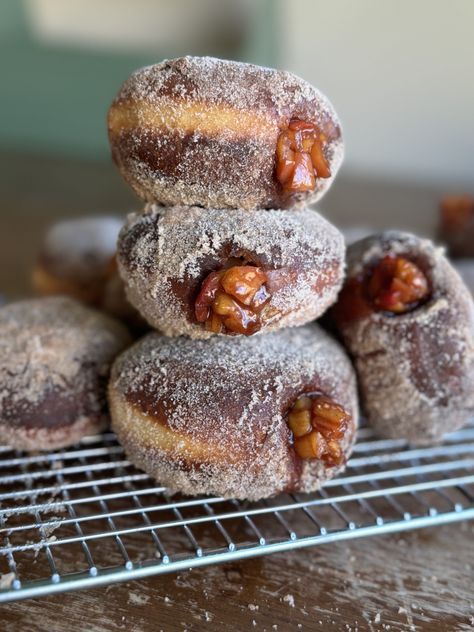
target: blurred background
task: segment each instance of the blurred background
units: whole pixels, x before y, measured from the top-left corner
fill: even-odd
[[[57,216],[101,212],[128,212],[139,204],[114,170],[109,156],[105,120],[108,105],[124,79],[133,69],[162,59],[187,54],[207,54],[289,69],[310,81],[328,95],[343,120],[346,143],[346,161],[339,177],[320,208],[339,225],[396,226],[430,234],[436,222],[438,198],[446,192],[474,192],[474,36],[474,1],[456,0],[446,3],[434,0],[383,2],[376,0],[177,0],[15,0],[0,0],[0,229],[30,234],[33,241],[43,225]],[[19,243],[12,243],[0,251],[4,263],[13,261]],[[1,265],[0,285],[6,273]]]

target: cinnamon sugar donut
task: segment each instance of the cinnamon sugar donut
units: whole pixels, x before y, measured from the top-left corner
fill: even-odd
[[[123,224],[123,219],[111,216],[98,216],[59,221],[51,226],[45,236],[33,273],[33,286],[39,296],[67,295],[91,306],[95,307],[124,322],[135,331],[142,332],[146,325],[126,298],[123,284],[118,274],[116,262],[116,245],[119,232]]]
[[[125,180],[143,200],[172,206],[179,204],[209,208],[285,208],[315,202],[328,190],[342,161],[343,147],[339,120],[327,98],[311,85],[290,73],[238,62],[205,57],[183,57],[136,70],[122,86],[109,111],[108,126],[112,156]]]
[[[256,211],[252,213],[236,209],[225,210],[175,207],[167,208],[149,205],[144,214],[131,215],[120,234],[118,245],[118,261],[120,273],[125,283],[128,298],[151,325],[169,336],[187,335],[193,338],[208,338],[215,333],[249,335],[304,324],[318,317],[334,302],[343,280],[344,262],[344,241],[340,232],[314,211],[303,209],[289,213],[279,210]]]
[[[172,339],[151,332],[119,357],[113,366],[109,390],[109,401],[113,427],[130,460],[171,490],[191,494],[215,494],[225,497],[255,500],[282,492],[312,492],[343,468],[352,448],[358,418],[355,376],[350,362],[341,347],[315,324],[255,338],[230,338],[215,337],[208,341],[194,341],[186,338]]]
[[[87,217],[60,221],[52,225],[46,234],[33,273],[33,283],[36,290],[42,296],[66,294],[89,305],[97,305],[101,302],[106,284],[114,273],[114,262],[117,238],[123,223],[121,219],[114,217]]]
[[[130,343],[129,335],[121,324],[94,310],[85,307],[68,297],[51,297],[17,302],[0,308],[0,442],[17,449],[34,450],[50,450],[73,444],[85,435],[98,433],[109,423],[106,411],[106,384],[111,364],[116,355]]]
[[[363,407],[370,423],[382,437],[406,438],[411,444],[429,444],[439,441],[444,434],[460,427],[474,414],[474,305],[468,290],[441,250],[428,241],[405,233],[391,231],[367,238],[349,247],[347,279],[333,314],[343,338],[355,361]]]

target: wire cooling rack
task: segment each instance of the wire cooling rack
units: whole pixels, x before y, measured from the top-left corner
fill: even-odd
[[[247,503],[215,497],[194,498],[169,495],[166,490],[130,464],[112,433],[88,438],[79,445],[64,451],[28,455],[0,447],[0,602],[129,580],[172,571],[340,540],[411,529],[474,518],[474,422],[464,429],[449,436],[443,445],[409,450],[402,440],[377,440],[368,428],[361,428],[353,456],[343,474],[327,483],[321,492],[309,495],[285,495],[266,501]]]

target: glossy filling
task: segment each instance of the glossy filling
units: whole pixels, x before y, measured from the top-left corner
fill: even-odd
[[[302,459],[321,459],[327,467],[340,466],[345,460],[342,445],[342,441],[351,421],[351,416],[343,407],[325,395],[319,394],[301,395],[295,402],[288,415],[288,425],[293,434],[295,452]]]
[[[287,129],[283,130],[278,137],[276,153],[276,178],[288,194],[315,190],[316,184],[316,178],[329,178],[331,174],[328,162],[323,152],[323,148],[327,141],[325,135],[319,131],[315,125],[298,119],[291,119]]]
[[[426,276],[419,266],[405,257],[389,253],[360,275],[347,281],[340,295],[335,311],[336,321],[347,322],[367,316],[373,311],[381,311],[391,315],[399,315],[413,311],[429,299],[430,291],[428,280]]]
[[[261,311],[272,298],[266,284],[268,280],[266,272],[260,267],[252,265],[237,265],[210,273],[203,283],[195,303],[195,314],[197,322],[203,323],[206,329],[215,333],[252,335],[262,327]]]
[[[428,296],[429,290],[427,278],[418,266],[406,258],[392,254],[388,254],[374,267],[367,281],[367,290],[368,296],[375,309],[400,314],[416,309]]]

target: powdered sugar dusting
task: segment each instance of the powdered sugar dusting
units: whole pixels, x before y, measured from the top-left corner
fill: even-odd
[[[226,210],[177,207],[167,209],[149,204],[145,214],[132,214],[120,234],[118,250],[119,270],[125,284],[129,300],[155,328],[170,336],[186,334],[194,338],[209,338],[213,334],[194,321],[193,304],[201,282],[208,273],[221,267],[229,257],[243,257],[267,269],[286,269],[290,271],[287,283],[275,291],[263,314],[265,322],[263,332],[304,324],[320,316],[335,299],[342,283],[344,264],[344,241],[338,230],[314,211],[303,209],[292,212],[274,210],[249,212],[242,210]]]
[[[173,340],[153,332],[119,357],[114,366],[109,393],[113,426],[132,461],[171,489],[190,494],[215,493],[231,497],[255,499],[289,489],[304,491],[315,490],[324,480],[334,475],[336,468],[325,468],[321,461],[297,461],[291,445],[291,438],[286,422],[287,410],[301,392],[322,391],[343,405],[353,416],[354,424],[346,435],[344,449],[348,455],[354,439],[358,413],[355,378],[352,367],[340,346],[315,324],[260,337],[214,338],[207,341],[195,341],[184,338]],[[159,443],[162,436],[166,436],[168,441]]]

